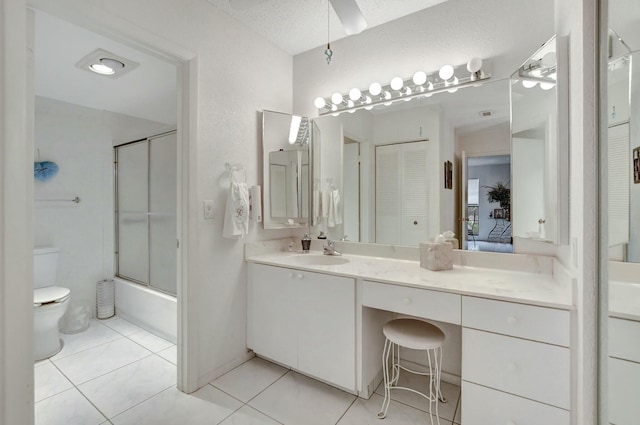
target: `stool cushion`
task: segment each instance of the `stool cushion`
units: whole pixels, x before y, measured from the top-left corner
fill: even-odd
[[[427,350],[441,347],[445,339],[444,333],[436,326],[424,321],[406,318],[392,320],[386,323],[383,327],[383,332],[386,338],[392,342],[403,347],[419,350]]]

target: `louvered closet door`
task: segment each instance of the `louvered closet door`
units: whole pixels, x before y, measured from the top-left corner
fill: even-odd
[[[407,245],[416,245],[427,240],[428,222],[427,208],[428,204],[427,171],[427,142],[413,142],[376,147],[376,243]]]
[[[630,199],[629,195],[631,175],[632,175],[631,167],[632,161],[629,140],[629,123],[624,123],[609,128],[608,135],[609,170],[608,189],[609,224],[609,246],[614,246],[629,243],[629,217]]]

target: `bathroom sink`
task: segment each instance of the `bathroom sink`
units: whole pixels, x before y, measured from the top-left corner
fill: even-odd
[[[318,254],[303,254],[301,255],[296,255],[295,260],[298,264],[303,265],[316,265],[320,266],[335,265],[340,265],[348,263],[349,261],[348,259],[340,256],[334,256]]]

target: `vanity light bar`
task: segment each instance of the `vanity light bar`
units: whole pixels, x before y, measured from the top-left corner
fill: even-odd
[[[397,77],[393,78],[390,83],[384,86],[376,82],[372,83],[366,91],[355,88],[351,89],[348,94],[334,93],[331,97],[325,98],[319,97],[315,99],[314,104],[321,116],[332,114],[336,116],[344,112],[352,113],[363,108],[369,110],[378,105],[387,105],[399,101],[408,101],[414,98],[423,96],[428,97],[434,94],[444,92],[454,92],[461,88],[477,85],[481,81],[489,79],[491,75],[485,74],[482,70],[482,60],[473,57],[467,64],[454,67],[450,65],[443,66],[440,70],[427,73],[423,71],[416,72],[412,78],[404,79]],[[456,76],[456,72],[460,75],[464,74],[463,78]]]

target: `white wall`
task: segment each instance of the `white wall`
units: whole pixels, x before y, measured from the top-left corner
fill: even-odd
[[[114,142],[130,141],[158,134],[168,127],[164,124],[71,104],[37,96],[35,106],[35,161],[54,161],[59,166],[59,173],[46,182],[35,181],[34,236],[34,246],[50,245],[60,248],[56,284],[72,290],[72,302],[95,306],[95,282],[114,275],[114,235],[113,146]],[[78,195],[82,201],[78,204],[67,201]],[[68,200],[51,202],[38,200],[51,198]]]
[[[225,161],[245,164],[249,184],[262,184],[261,124],[259,111],[264,109],[291,112],[292,98],[292,57],[263,40],[203,0],[180,2],[168,0],[141,0],[134,2],[123,0],[104,1],[62,0],[54,2],[33,0],[35,7],[122,40],[130,40],[185,60],[190,60],[191,98],[193,115],[190,122],[189,175],[190,192],[183,197],[188,200],[189,239],[188,281],[183,293],[188,299],[189,330],[188,341],[194,349],[189,355],[189,374],[202,386],[244,360],[246,356],[246,269],[243,259],[243,242],[287,236],[293,234],[291,230],[264,231],[260,226],[251,225],[248,237],[243,240],[222,239],[222,226],[229,181],[225,171]],[[215,201],[214,220],[203,220],[202,203],[207,198]],[[187,391],[196,390],[192,385]]]

